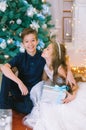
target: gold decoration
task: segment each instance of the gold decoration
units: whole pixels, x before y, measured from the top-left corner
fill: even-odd
[[[73,67],[71,68],[74,76],[77,81],[79,81],[86,82],[86,67]]]
[[[46,2],[46,0],[42,0],[42,2]]]

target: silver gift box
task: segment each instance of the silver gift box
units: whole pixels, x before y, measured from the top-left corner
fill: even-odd
[[[10,109],[0,109],[0,130],[12,130],[12,110]]]
[[[60,104],[64,103],[63,102],[63,98],[64,100],[66,96],[66,92],[65,88],[64,90],[50,86],[46,85],[44,85],[42,93],[41,100],[43,102],[51,103],[55,104],[53,103],[57,104],[55,103]],[[59,87],[59,86],[58,85],[58,87]]]

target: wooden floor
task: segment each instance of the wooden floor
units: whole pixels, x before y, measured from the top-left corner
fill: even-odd
[[[18,112],[13,111],[12,114],[12,118],[13,116],[12,121],[13,119],[12,124],[12,130],[33,130],[24,125],[23,124],[22,122],[23,118],[25,115],[17,113]]]

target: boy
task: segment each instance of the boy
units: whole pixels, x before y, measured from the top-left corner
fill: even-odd
[[[3,109],[10,109],[8,108],[14,109],[19,112],[27,114],[28,112],[29,114],[33,106],[32,101],[30,99],[30,94],[29,94],[31,89],[34,85],[40,81],[41,81],[43,70],[45,64],[45,60],[41,57],[41,53],[36,50],[37,45],[38,43],[37,32],[34,30],[30,28],[25,28],[27,29],[24,29],[21,35],[22,40],[24,48],[25,48],[25,52],[24,53],[20,53],[16,56],[10,61],[1,67],[1,71],[2,71],[4,75],[3,75],[1,88],[0,97],[0,108]],[[15,75],[12,70],[13,67],[17,67],[18,71],[18,76]],[[12,94],[10,95],[9,96],[9,91]]]

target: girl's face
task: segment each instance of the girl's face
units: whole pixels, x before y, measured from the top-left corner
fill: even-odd
[[[45,60],[49,58],[50,60],[52,58],[53,50],[53,45],[51,44],[49,44],[48,47],[43,50],[42,55],[42,56]]]
[[[38,40],[37,40],[35,35],[33,34],[28,34],[24,37],[23,41],[23,45],[29,55],[30,54],[32,56],[34,56],[36,52],[36,47],[38,43]]]

